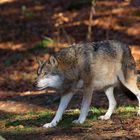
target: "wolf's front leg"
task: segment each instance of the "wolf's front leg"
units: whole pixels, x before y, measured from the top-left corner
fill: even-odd
[[[72,93],[69,93],[61,97],[61,100],[57,111],[55,116],[51,122],[49,123],[44,124],[43,127],[48,128],[55,127],[61,119],[64,112],[66,108],[72,97],[74,93],[70,92]]]
[[[73,123],[80,124],[84,123],[85,120],[88,114],[89,107],[91,103],[92,96],[92,92],[93,92],[92,88],[87,88],[85,91],[84,95],[83,93],[83,98],[82,102],[81,107],[80,115],[78,119],[73,121]]]
[[[109,107],[105,115],[100,116],[99,119],[103,120],[107,120],[110,119],[111,116],[116,106],[116,104],[117,104],[113,93],[114,87],[112,87],[108,88],[105,92],[105,93],[109,102]]]

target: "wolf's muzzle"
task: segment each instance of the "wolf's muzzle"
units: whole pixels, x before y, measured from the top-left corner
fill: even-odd
[[[45,88],[43,87],[38,87],[38,82],[37,81],[33,83],[33,86],[35,90],[43,90]]]

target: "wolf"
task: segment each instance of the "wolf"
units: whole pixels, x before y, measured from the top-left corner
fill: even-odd
[[[119,41],[111,40],[107,40],[105,41],[94,42],[88,43],[81,43],[73,45],[67,48],[62,49],[58,52],[52,56],[50,56],[49,60],[44,62],[39,61],[39,66],[37,71],[38,77],[36,83],[36,87],[40,90],[48,88],[56,89],[56,92],[60,93],[61,97],[60,103],[57,111],[55,116],[51,122],[44,125],[45,128],[55,127],[62,118],[64,112],[73,95],[77,93],[76,91],[82,89],[83,93],[83,98],[81,106],[80,114],[78,119],[72,122],[78,124],[83,124],[88,114],[89,106],[90,106],[93,92],[101,90],[105,92],[106,95],[109,102],[109,106],[107,112],[103,115],[98,118],[104,120],[109,120],[115,108],[117,103],[114,97],[113,91],[116,86],[120,82],[127,88],[135,94],[138,100],[139,104],[138,115],[140,115],[140,90],[137,85],[138,81],[135,62],[128,45],[125,44]]]

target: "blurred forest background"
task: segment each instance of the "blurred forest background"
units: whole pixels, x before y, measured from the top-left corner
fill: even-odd
[[[42,111],[49,109],[56,110],[58,105],[59,97],[51,93],[45,94],[45,91],[37,92],[33,90],[33,83],[36,76],[37,63],[36,62],[36,56],[43,60],[47,60],[50,55],[58,51],[62,48],[67,47],[71,44],[75,43],[91,41],[99,41],[109,39],[113,39],[128,43],[136,62],[137,70],[140,70],[140,0],[68,0],[0,0],[0,111],[0,122],[2,123],[7,113],[21,113],[33,111]],[[93,99],[93,105],[97,107],[102,106],[107,106],[107,99],[103,94],[99,95],[95,93]],[[127,98],[128,95],[119,93],[121,94],[116,95],[119,103],[124,105],[130,103],[134,105],[137,103],[137,100],[131,100],[136,98],[134,97]],[[70,106],[79,107],[81,98],[76,97],[75,105]],[[1,124],[1,129],[10,129],[11,125],[6,126]],[[23,127],[23,125],[18,124],[17,126]],[[123,90],[127,92],[126,89]]]

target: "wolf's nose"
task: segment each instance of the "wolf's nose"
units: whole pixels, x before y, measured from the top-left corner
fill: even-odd
[[[37,82],[34,82],[33,85],[35,88],[37,86]]]

